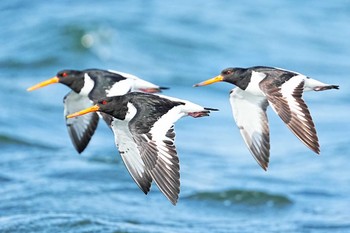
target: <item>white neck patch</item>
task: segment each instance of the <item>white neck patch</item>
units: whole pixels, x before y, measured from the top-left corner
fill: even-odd
[[[254,95],[264,96],[264,95],[261,90],[259,86],[259,84],[266,76],[267,75],[261,72],[252,71],[252,74],[250,82],[245,90],[246,91]]]
[[[128,111],[125,117],[125,121],[129,121],[136,115],[137,111],[136,107],[131,103],[129,101],[127,104]]]
[[[79,94],[86,96],[90,93],[93,88],[95,84],[94,82],[86,72],[84,75],[84,85]]]

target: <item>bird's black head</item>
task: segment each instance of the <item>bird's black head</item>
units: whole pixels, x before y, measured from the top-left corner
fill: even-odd
[[[81,90],[84,86],[84,72],[75,70],[62,70],[57,73],[57,75],[47,80],[41,82],[27,89],[28,91],[32,91],[43,87],[48,85],[57,83],[61,83],[69,87],[74,91],[78,93],[80,93]]]
[[[80,92],[84,85],[84,76],[85,72],[77,70],[62,70],[58,72],[56,76],[58,78],[58,82],[63,84],[69,87],[74,91],[78,93]]]
[[[233,76],[235,72],[235,68],[227,68],[223,70],[222,70],[220,75],[221,77],[222,75],[223,81],[227,81],[233,78]]]
[[[243,83],[242,83],[245,78],[250,77],[250,74],[248,70],[243,68],[230,68],[232,67],[222,70],[220,76],[222,77],[222,81],[228,82],[235,85],[241,88]],[[244,87],[243,89],[245,89]]]
[[[227,68],[223,70],[222,70],[220,75],[202,82],[194,85],[195,87],[199,86],[203,86],[218,82],[228,82],[237,86],[244,90],[247,86],[249,82],[250,78],[250,75],[248,70],[243,68]]]
[[[123,120],[125,119],[125,116],[128,111],[127,103],[123,97],[121,96],[114,96],[112,97],[107,97],[99,100],[96,105],[99,107],[99,111],[110,115],[118,119]]]
[[[96,104],[90,107],[74,113],[67,116],[67,118],[71,118],[83,115],[88,113],[95,112],[100,112],[105,113],[114,117],[118,119],[123,120],[125,119],[125,116],[128,110],[127,105],[127,103],[123,102],[123,97],[121,96],[116,96],[112,97],[108,97],[101,99],[95,103]]]

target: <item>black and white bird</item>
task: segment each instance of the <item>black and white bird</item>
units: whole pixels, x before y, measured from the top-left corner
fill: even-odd
[[[154,180],[156,184],[164,195],[169,199],[172,204],[176,205],[180,189],[179,160],[174,142],[175,138],[174,124],[179,119],[186,116],[199,117],[208,116],[210,112],[218,109],[205,108],[191,102],[166,96],[137,92],[133,92],[120,96],[108,97],[100,100],[93,106],[81,111],[67,116],[69,119],[89,113],[98,111],[112,116],[112,120],[110,124],[115,136],[115,143],[126,166],[133,179],[145,194],[149,192],[152,180]]]
[[[266,171],[269,163],[270,145],[268,119],[266,114],[266,110],[269,104],[287,126],[294,134],[298,138],[309,148],[316,153],[320,154],[320,148],[316,131],[310,112],[302,97],[303,91],[321,91],[331,89],[339,89],[339,85],[329,85],[316,80],[296,72],[270,67],[258,66],[247,68],[228,68],[223,70],[220,75],[213,78],[194,85],[195,86],[203,86],[222,81],[231,83],[237,86],[230,93],[230,101],[234,118],[242,136],[249,150],[261,167]]]
[[[99,117],[97,113],[93,113],[72,119],[66,118],[67,115],[93,105],[93,102],[104,97],[122,95],[132,91],[138,91],[152,93],[161,92],[162,89],[168,89],[156,85],[130,74],[112,70],[90,69],[84,70],[65,70],[59,71],[55,77],[39,83],[27,89],[28,91],[32,91],[50,84],[61,83],[72,89],[64,98],[64,114],[66,120],[66,124],[70,138],[76,150],[80,153],[84,151],[95,131],[99,121]],[[108,125],[110,120],[108,116],[101,114]]]

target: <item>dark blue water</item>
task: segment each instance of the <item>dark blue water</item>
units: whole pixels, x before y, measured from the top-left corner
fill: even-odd
[[[350,3],[346,1],[191,1],[34,1],[2,0],[0,4],[0,105],[0,232],[269,232],[350,232],[350,83],[349,78],[350,58]],[[27,87],[51,77],[64,68],[82,69],[87,68],[105,68],[129,72],[160,85],[172,87],[166,94],[190,100],[199,104],[221,109],[209,117],[200,119],[184,118],[176,124],[176,142],[181,164],[181,192],[178,206],[172,206],[154,186],[146,197],[134,183],[127,172],[114,145],[112,134],[102,121],[88,149],[79,156],[71,144],[64,124],[62,98],[69,91],[65,86],[53,85],[28,94]],[[228,100],[228,93],[232,86],[223,83],[201,88],[192,88],[193,84],[214,76],[228,66],[270,65],[298,71],[325,82],[340,85],[341,90],[304,94],[317,127],[321,148],[321,156],[315,155],[294,137],[273,112],[269,111],[271,134],[271,161],[268,173],[263,171],[248,152],[233,121]]]

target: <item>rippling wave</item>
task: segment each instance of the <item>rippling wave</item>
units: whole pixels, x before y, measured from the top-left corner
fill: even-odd
[[[208,201],[221,202],[226,205],[240,204],[247,205],[261,205],[276,206],[278,207],[290,205],[293,203],[291,199],[286,196],[277,194],[273,194],[261,191],[251,190],[239,190],[235,189],[231,190],[216,192],[199,192],[195,194],[188,196],[187,198],[194,200]]]
[[[54,147],[42,144],[30,142],[25,140],[14,137],[8,135],[2,134],[0,134],[0,145],[5,146],[21,146],[32,147],[36,147],[44,149],[57,149]]]
[[[15,215],[10,217],[6,217],[0,218],[0,223],[4,232],[42,232],[44,228],[50,232],[94,232],[98,231],[99,232],[107,231],[109,232],[113,230],[114,233],[126,233],[129,223],[115,223],[92,216],[76,214],[77,215],[72,214],[56,213],[49,212],[44,214],[20,215]]]
[[[11,145],[24,145],[29,146],[32,145],[28,142],[21,140],[20,139],[11,137],[7,135],[0,135],[0,144],[6,145],[4,144]]]

